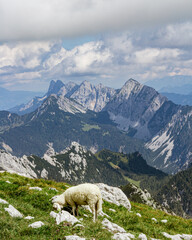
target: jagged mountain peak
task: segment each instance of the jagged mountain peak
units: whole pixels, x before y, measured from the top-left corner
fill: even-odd
[[[94,90],[94,85],[89,82],[89,81],[86,80],[84,81],[80,84],[79,89],[81,92],[81,94],[85,94],[83,93],[87,94]]]
[[[137,85],[141,85],[138,81],[132,78],[128,79],[125,83],[124,86],[127,85],[133,84]]]
[[[62,95],[68,97],[70,97],[79,86],[80,85],[75,84],[77,83],[71,82],[69,82],[65,84],[60,88],[59,92],[58,90],[58,95]]]
[[[85,80],[79,85],[84,86],[82,85],[87,86],[91,86],[92,85],[89,81]]]
[[[75,101],[67,98],[64,96],[63,95],[55,97],[57,98],[57,103],[59,107],[59,109],[65,112],[68,112],[73,114],[78,113],[86,113],[86,108],[81,105]]]
[[[61,152],[63,153],[70,152],[68,151],[75,150],[73,151],[77,154],[81,154],[81,155],[85,153],[87,153],[87,152],[86,148],[77,142],[75,141],[74,141],[70,143],[72,144],[63,151]]]
[[[167,99],[154,90],[154,89],[141,84],[133,79],[129,79],[115,96],[112,101],[107,104],[104,110],[108,111],[110,115],[111,120],[118,124],[119,128],[124,131],[129,132],[130,136],[137,137],[146,140],[151,138],[151,133],[148,127],[148,124],[157,111],[163,104]]]
[[[144,86],[137,81],[131,78],[130,80],[129,78],[128,82],[127,80],[121,89],[119,93],[119,95],[121,95],[122,97],[122,95],[127,98],[129,98],[129,96],[137,93],[140,92],[143,87]]]
[[[47,93],[48,97],[50,94],[57,94],[59,91],[64,85],[64,84],[61,80],[57,80],[57,81],[52,80],[50,83],[50,85]]]
[[[44,95],[45,96],[40,98],[38,97],[33,99],[29,102],[26,104],[21,105],[14,108],[11,112],[14,112],[20,115],[22,115],[35,111],[43,102],[46,98],[52,94],[61,95],[74,100],[88,109],[97,112],[101,111],[105,106],[113,97],[116,93],[116,90],[112,88],[106,87],[104,85],[100,84],[96,86],[93,85],[93,84],[86,80],[84,81],[79,85],[73,82],[69,82],[65,84],[61,81],[60,80],[54,81],[53,79],[50,83],[50,86],[48,92]]]
[[[81,105],[75,101],[66,97],[62,95],[51,94],[43,103],[34,113],[31,118],[31,122],[32,121],[45,113],[49,113],[50,116],[55,116],[56,112],[59,110],[73,114],[80,113],[86,113],[86,109]]]

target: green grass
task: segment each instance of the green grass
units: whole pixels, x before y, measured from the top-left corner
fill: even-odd
[[[133,179],[126,177],[124,178],[127,180],[131,183],[138,187],[140,187],[140,182],[142,181],[137,181]]]
[[[100,130],[101,128],[97,125],[84,124],[83,128],[81,129],[86,132],[87,132],[93,129]]]
[[[36,239],[40,240],[49,239],[53,239],[58,240],[65,239],[65,236],[75,234],[87,239],[106,240],[111,239],[112,234],[106,230],[103,229],[101,224],[103,217],[99,217],[98,221],[95,223],[92,222],[92,215],[81,207],[79,211],[79,218],[83,218],[82,223],[85,228],[70,226],[69,224],[63,223],[56,226],[55,219],[51,218],[49,214],[53,210],[51,202],[48,200],[53,196],[62,193],[69,185],[41,179],[31,179],[19,176],[15,174],[4,173],[0,173],[0,198],[1,198],[7,201],[26,216],[30,215],[36,218],[32,220],[13,218],[3,209],[8,205],[0,204],[0,240],[13,239],[23,239],[27,240]],[[126,231],[135,235],[136,239],[140,233],[146,234],[148,238],[165,239],[162,234],[162,232],[166,232],[170,234],[177,234],[179,233],[192,234],[192,220],[187,220],[180,217],[172,216],[158,210],[155,210],[148,206],[131,202],[132,208],[132,212],[128,212],[124,207],[115,205],[104,201],[103,207],[103,211],[111,217],[109,220],[124,228]],[[45,225],[38,229],[29,228],[28,225],[36,221],[42,221]],[[37,186],[42,188],[42,191],[29,190],[29,186]],[[158,220],[156,224],[150,219],[154,217]],[[169,220],[166,224],[159,221],[165,219]],[[49,189],[50,187],[55,188],[59,191],[57,192]],[[117,212],[111,212],[108,208],[113,208]],[[135,213],[140,213],[142,217],[138,217]],[[10,184],[5,182],[8,180],[12,183]],[[88,215],[88,217],[84,217],[84,213]]]

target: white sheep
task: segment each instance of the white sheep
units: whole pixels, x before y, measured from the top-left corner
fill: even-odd
[[[60,210],[63,206],[67,205],[71,205],[73,214],[75,217],[75,210],[78,216],[78,205],[89,205],[89,206],[92,211],[93,215],[93,219],[94,223],[97,218],[97,214],[101,211],[102,211],[102,198],[101,193],[99,187],[93,184],[88,183],[82,184],[68,188],[63,194],[56,196],[52,198],[53,207],[54,207]],[[60,209],[58,208],[61,207]]]

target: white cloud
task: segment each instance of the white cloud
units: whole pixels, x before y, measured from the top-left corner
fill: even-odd
[[[62,48],[61,49],[58,53],[52,55],[44,64],[45,68],[49,68],[49,74],[53,75],[54,74],[58,74],[62,75],[83,74],[85,75],[86,73],[90,74],[93,73],[98,74],[98,68],[100,68],[102,64],[103,66],[111,61],[112,55],[108,48],[105,47],[102,41],[98,41],[96,42],[89,42],[84,44],[80,46],[78,46],[71,50],[67,51],[66,49]],[[63,69],[62,71],[60,70]]]
[[[161,62],[166,62],[171,59],[171,60],[174,59],[174,62],[178,56],[181,55],[182,52],[178,49],[164,49],[152,48],[148,48],[143,50],[137,51],[135,52],[136,60],[135,58],[136,63],[147,64],[157,64]]]
[[[165,27],[166,28],[162,28],[156,33],[155,39],[155,44],[159,46],[170,47],[184,47],[184,48],[192,46],[192,22],[187,21],[189,22],[185,22],[174,24],[170,24]]]
[[[21,0],[0,0],[0,41],[9,40],[34,39],[53,38],[75,36],[79,36],[85,34],[90,34],[105,31],[132,29],[137,26],[141,26],[152,25],[190,19],[192,18],[192,1],[188,0],[133,0],[66,0],[35,0],[31,1]]]
[[[39,90],[39,85],[43,86],[43,84],[47,86],[49,81],[53,79],[59,79],[65,81],[71,80],[79,82],[86,79],[91,81],[100,82],[114,87],[118,87],[124,83],[128,78],[132,77],[143,82],[152,79],[167,76],[184,75],[191,75],[192,58],[191,57],[192,49],[190,45],[186,46],[183,39],[176,45],[173,39],[177,37],[179,41],[179,36],[176,32],[177,24],[154,30],[148,38],[142,33],[130,31],[116,34],[108,34],[104,36],[102,40],[89,42],[77,46],[70,50],[65,49],[62,45],[62,41],[46,41],[24,42],[9,43],[0,45],[0,84],[8,84],[13,88],[30,84]],[[190,22],[180,24],[179,32],[182,33],[182,26],[186,29],[186,25],[191,26]],[[161,34],[163,32],[168,34]],[[180,37],[183,38],[183,34]],[[183,30],[185,32],[188,30]]]
[[[30,69],[30,68],[34,68],[40,65],[42,57],[46,52],[50,52],[52,45],[53,47],[53,42],[47,42],[27,42],[7,44],[0,45],[0,68],[7,67],[19,67]]]

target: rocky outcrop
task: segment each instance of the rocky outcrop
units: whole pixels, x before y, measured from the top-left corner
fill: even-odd
[[[123,177],[118,171],[113,169],[110,165],[105,163],[104,161],[100,161],[97,157],[80,144],[76,142],[72,142],[71,145],[64,150],[59,153],[55,152],[51,143],[48,144],[48,149],[42,158],[33,155],[31,156],[16,157],[0,149],[0,168],[9,172],[15,172],[25,176],[35,178],[54,179],[58,181],[63,181],[68,182],[72,184],[76,184],[88,182],[93,182],[91,183],[100,182],[108,183],[110,182],[115,186],[126,183]],[[93,172],[93,168],[96,170]]]
[[[84,81],[76,90],[70,97],[78,102],[88,109],[96,112],[100,112],[111,99],[112,99],[116,92],[116,90],[112,88],[106,87],[101,84],[100,84],[96,86],[92,85],[90,82],[86,81]]]
[[[131,135],[138,138],[146,140],[151,138],[152,136],[148,127],[148,124],[158,110],[163,104],[167,99],[161,95],[152,88],[143,85],[133,79],[129,79],[115,96],[106,106],[102,111],[108,111],[112,120],[117,124],[120,129],[127,132]]]
[[[130,202],[126,196],[120,188],[109,186],[105,184],[101,183],[97,183],[99,184],[96,184],[100,189],[102,196],[103,199],[107,201],[117,205],[118,206],[122,205],[123,206],[129,210],[131,210],[131,206]]]
[[[8,208],[5,208],[5,211],[7,211],[11,217],[23,218],[23,214],[22,214],[16,209],[11,205],[9,205]]]
[[[95,86],[89,82],[87,81],[82,82],[80,85],[74,84],[76,83],[71,82],[64,84],[62,81],[58,80],[56,82],[52,80],[49,87],[48,92],[42,97],[36,97],[34,98],[26,104],[23,104],[14,108],[10,109],[10,111],[18,114],[21,115],[34,111],[43,104],[43,103],[50,95],[54,94],[58,96],[63,99],[63,97],[65,97],[73,99],[78,103],[83,106],[87,109],[97,112],[101,111],[105,106],[112,98],[115,95],[116,91],[115,89],[103,86],[102,84]]]

